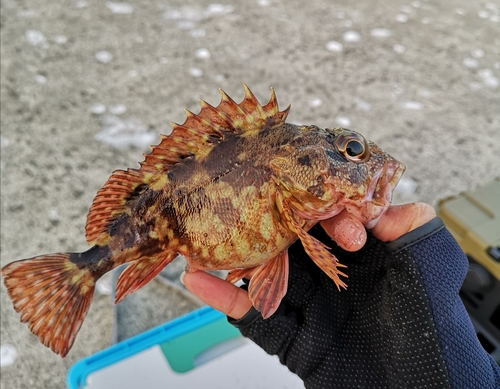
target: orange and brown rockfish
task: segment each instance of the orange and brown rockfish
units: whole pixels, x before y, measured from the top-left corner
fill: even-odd
[[[389,205],[393,189],[404,171],[404,166],[358,133],[343,128],[325,129],[312,125],[296,125],[285,122],[289,109],[280,111],[272,88],[270,101],[263,107],[244,84],[245,98],[238,105],[221,90],[221,103],[215,108],[202,100],[200,114],[188,113],[183,125],[174,124],[171,135],[162,137],[161,143],[153,147],[139,169],[116,170],[97,194],[88,214],[85,234],[91,248],[83,253],[63,253],[44,255],[11,263],[2,269],[4,282],[15,309],[42,343],[64,357],[69,352],[90,305],[96,281],[105,273],[122,264],[130,263],[117,282],[116,303],[146,284],[179,254],[186,256],[188,271],[195,269],[209,270],[220,269],[230,270],[228,280],[235,281],[254,271],[248,291],[253,305],[266,319],[274,313],[287,290],[288,276],[288,247],[299,238],[310,257],[335,283],[339,289],[346,286],[339,276],[347,277],[338,268],[343,267],[324,245],[306,232],[320,220],[331,217],[346,209],[370,229]]]

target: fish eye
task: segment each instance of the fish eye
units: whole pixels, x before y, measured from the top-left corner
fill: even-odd
[[[364,150],[364,145],[363,145],[358,141],[354,140],[350,140],[347,144],[345,150],[345,151],[348,155],[352,157],[356,157],[363,154]]]
[[[370,153],[368,145],[365,139],[361,135],[353,133],[348,134],[341,134],[335,139],[334,144],[338,151],[343,155],[346,160],[353,162],[363,162],[369,159]]]

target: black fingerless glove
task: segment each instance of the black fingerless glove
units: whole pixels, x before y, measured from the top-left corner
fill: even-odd
[[[329,246],[342,263],[348,266],[348,289],[339,292],[333,282],[308,258],[299,241],[289,248],[290,268],[288,292],[276,313],[264,321],[259,313],[252,308],[241,320],[228,319],[246,336],[263,348],[267,353],[278,356],[280,361],[303,380],[306,388],[492,388],[500,388],[500,373],[497,365],[480,346],[469,318],[458,296],[458,292],[467,270],[467,261],[462,251],[438,218],[386,245],[370,235],[362,250],[352,253],[340,250],[318,224],[309,232]]]

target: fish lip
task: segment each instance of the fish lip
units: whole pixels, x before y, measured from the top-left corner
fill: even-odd
[[[406,168],[403,164],[396,160],[392,160],[385,163],[381,174],[376,183],[375,188],[372,195],[372,203],[375,205],[383,206],[391,202],[392,198],[392,194],[394,189],[402,176]]]
[[[401,178],[406,168],[405,165],[396,160],[391,160],[386,162],[376,178],[372,181],[373,189],[371,193],[371,201],[370,203],[372,210],[371,214],[374,216],[370,218],[364,224],[367,229],[370,229],[374,227],[391,204],[393,192],[394,189]]]

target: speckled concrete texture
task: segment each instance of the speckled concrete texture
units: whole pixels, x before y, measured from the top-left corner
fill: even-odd
[[[361,132],[407,165],[404,181],[396,194],[396,202],[423,200],[435,205],[438,199],[477,187],[493,179],[500,171],[500,2],[462,0],[435,2],[419,0],[358,1],[236,0],[219,4],[190,0],[130,0],[124,3],[87,0],[3,1],[1,10],[1,264],[44,253],[64,251],[82,251],[87,247],[84,235],[85,218],[94,196],[113,170],[137,166],[150,143],[158,142],[160,133],[170,133],[169,121],[184,122],[184,108],[198,112],[200,97],[215,105],[219,100],[218,88],[222,88],[238,102],[243,96],[242,82],[247,83],[262,103],[268,101],[270,86],[274,86],[281,107],[293,104],[289,118],[293,122],[332,127],[341,125]],[[2,349],[1,388],[64,388],[66,372],[72,363],[111,344],[114,318],[110,296],[97,293],[87,318],[70,354],[63,360],[41,345],[20,321],[1,286],[1,343],[13,345],[18,357],[8,366],[12,348]],[[126,316],[132,323],[124,337],[194,309],[198,304],[176,288],[154,281],[134,296],[137,309],[129,309]]]

